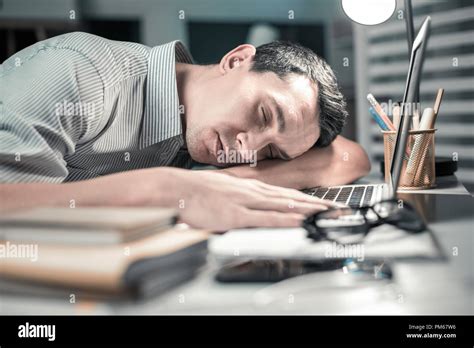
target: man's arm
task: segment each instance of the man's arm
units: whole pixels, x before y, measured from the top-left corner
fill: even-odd
[[[253,227],[273,227],[300,226],[304,216],[335,205],[331,202],[322,200],[294,190],[269,185],[256,180],[238,178],[214,171],[193,171],[175,168],[159,167],[123,172],[88,180],[62,184],[30,183],[6,184],[0,183],[0,214],[10,211],[43,206],[75,207],[92,206],[157,206],[177,209],[181,220],[194,227],[220,231],[224,231],[232,228]]]
[[[258,179],[269,184],[299,189],[321,186],[341,185],[349,183],[368,174],[370,170],[370,162],[366,153],[360,145],[339,135],[328,147],[322,148],[313,148],[301,156],[290,161],[276,160],[267,160],[260,162],[254,168],[248,165],[244,165],[223,169],[224,172],[238,177]]]

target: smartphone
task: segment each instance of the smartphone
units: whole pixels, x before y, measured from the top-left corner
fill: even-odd
[[[279,259],[272,260],[258,259],[235,262],[225,265],[219,269],[216,275],[216,280],[223,282],[277,282],[289,278],[315,272],[330,271],[343,268],[345,260],[325,260],[321,262],[310,260],[301,260]]]

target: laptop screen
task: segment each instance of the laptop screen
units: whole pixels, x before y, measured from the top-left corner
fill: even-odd
[[[401,110],[401,115],[399,124],[391,163],[390,178],[390,188],[392,196],[396,196],[396,192],[399,185],[404,154],[406,147],[407,141],[412,115],[415,109],[416,97],[420,80],[425,51],[428,40],[430,29],[431,18],[428,16],[424,21],[415,39],[412,47],[406,85]]]

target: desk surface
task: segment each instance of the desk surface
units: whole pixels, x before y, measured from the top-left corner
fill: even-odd
[[[58,299],[2,294],[0,302],[0,314],[202,314],[421,314],[474,314],[474,275],[472,267],[474,260],[473,248],[474,244],[474,200],[454,178],[444,178],[447,184],[429,193],[410,193],[405,197],[422,203],[426,209],[423,213],[445,256],[445,260],[429,261],[395,261],[391,263],[394,274],[394,281],[389,284],[384,284],[347,289],[312,288],[312,284],[318,284],[318,274],[314,275],[310,278],[293,278],[291,285],[269,304],[263,304],[256,301],[256,296],[272,284],[226,284],[215,282],[214,277],[217,267],[211,260],[196,278],[159,297],[137,303],[102,303],[78,301],[74,304],[69,303],[69,299]]]

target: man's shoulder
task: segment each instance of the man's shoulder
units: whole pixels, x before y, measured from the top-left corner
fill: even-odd
[[[98,51],[102,54],[119,49],[133,51],[137,54],[146,54],[150,48],[144,45],[138,43],[123,41],[117,41],[105,38],[94,34],[79,31],[65,34],[55,38],[49,39],[52,40],[56,39],[58,41],[57,48],[67,48],[79,51],[88,52],[93,52]]]
[[[69,49],[77,52],[89,60],[104,78],[105,85],[109,85],[117,82],[117,80],[140,74],[145,74],[147,70],[147,65],[150,48],[149,47],[138,43],[112,40],[96,35],[84,32],[72,32],[63,35],[58,39],[59,41],[56,47],[59,49]]]
[[[67,45],[77,46],[86,43],[105,43],[108,39],[94,34],[78,31],[63,34],[57,37],[61,40],[61,46],[69,46]]]

